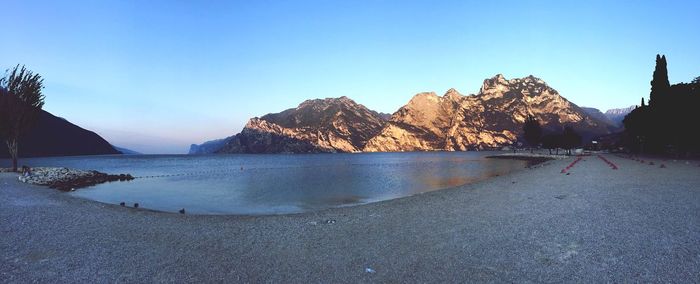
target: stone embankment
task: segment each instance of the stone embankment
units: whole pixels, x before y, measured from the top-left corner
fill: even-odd
[[[117,174],[119,175],[108,174],[96,171],[89,171],[73,169],[63,168],[37,167],[38,168],[31,168],[30,174],[27,175],[23,174],[19,176],[19,180],[24,183],[47,186],[64,191],[70,191],[75,189],[113,181],[129,181],[135,178],[129,174]]]

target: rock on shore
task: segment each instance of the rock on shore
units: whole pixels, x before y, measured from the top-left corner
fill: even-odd
[[[107,182],[116,181],[128,181],[135,178],[129,174],[122,174],[116,175],[108,174],[96,171],[89,171],[73,169],[63,168],[38,167],[31,169],[31,175],[26,176],[24,175],[19,176],[19,181],[26,183],[46,186],[64,191],[69,191],[73,189],[85,187]]]

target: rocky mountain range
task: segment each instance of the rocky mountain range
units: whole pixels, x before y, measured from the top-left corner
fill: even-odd
[[[580,108],[566,99],[540,79],[533,76],[508,80],[500,75],[485,80],[478,94],[465,96],[451,88],[441,97],[433,93],[420,93],[413,97],[408,104],[398,110],[379,135],[370,140],[364,150],[372,152],[383,151],[429,151],[434,150],[461,151],[473,149],[489,149],[510,145],[522,135],[522,125],[529,114],[534,116],[546,130],[555,131],[566,125],[571,126],[586,137],[610,133],[609,125],[587,114]]]
[[[253,118],[248,121],[242,132],[236,135],[224,144],[216,153],[307,153],[330,152],[357,152],[363,150],[367,141],[379,133],[386,122],[382,115],[363,106],[346,97],[308,100],[295,108],[286,110],[280,113],[269,114],[259,118]]]
[[[484,81],[478,93],[466,96],[451,88],[442,97],[433,92],[418,93],[405,105],[389,117],[368,109],[346,97],[308,100],[295,108],[251,119],[240,133],[226,139],[192,146],[191,153],[205,146],[215,148],[217,143],[223,143],[216,153],[278,153],[422,151],[461,151],[475,149],[489,149],[512,145],[521,138],[523,123],[529,114],[538,119],[546,131],[559,131],[565,126],[571,126],[586,139],[611,133],[617,128],[609,120],[590,113],[567,100],[542,80],[533,76],[509,80],[500,74]]]
[[[85,155],[93,155],[122,154],[117,150],[104,139],[94,132],[84,129],[62,118],[55,116],[48,112],[42,110],[39,115],[35,126],[25,135],[20,138],[19,157],[26,157],[66,156]],[[10,158],[4,143],[0,149],[0,158]]]

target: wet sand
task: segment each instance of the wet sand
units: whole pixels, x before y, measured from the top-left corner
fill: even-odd
[[[597,156],[586,157],[562,175],[561,171],[573,162],[573,158],[550,161],[531,168],[466,186],[366,205],[293,215],[267,216],[195,216],[139,210],[75,198],[56,190],[19,183],[13,174],[0,172],[0,282],[257,282],[469,282],[692,282],[700,280],[700,168],[697,164],[654,159],[655,166],[610,155],[604,157],[619,168],[615,170]]]

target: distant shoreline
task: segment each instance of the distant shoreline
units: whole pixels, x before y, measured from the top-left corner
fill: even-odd
[[[529,166],[533,166],[544,163],[548,161],[560,159],[565,159],[572,156],[566,156],[552,155],[532,153],[502,153],[502,154],[486,156],[486,158],[495,159],[503,159],[518,160],[527,161]]]

